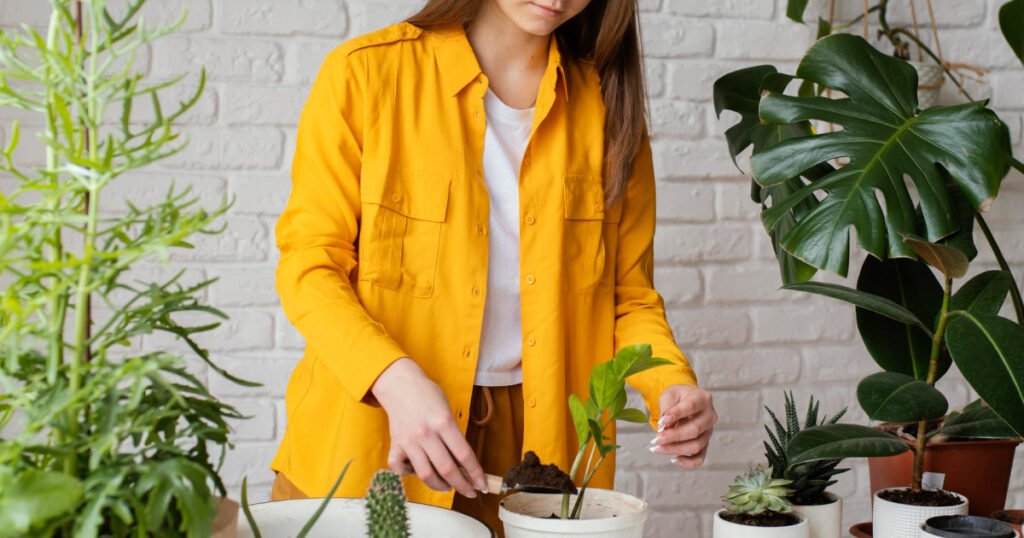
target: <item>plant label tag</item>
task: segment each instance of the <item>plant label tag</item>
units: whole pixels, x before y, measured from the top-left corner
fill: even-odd
[[[922,486],[924,489],[935,490],[942,490],[943,488],[945,475],[942,473],[924,472],[922,475]]]

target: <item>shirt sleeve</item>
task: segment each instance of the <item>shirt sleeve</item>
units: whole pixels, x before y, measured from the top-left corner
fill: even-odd
[[[358,257],[356,246],[361,216],[360,179],[364,118],[368,112],[365,100],[365,67],[357,56],[335,50],[328,54],[316,77],[299,119],[295,152],[292,167],[292,190],[286,207],[276,225],[276,242],[281,254],[276,273],[276,287],[286,316],[304,337],[308,348],[336,375],[344,388],[357,400],[374,403],[367,393],[377,378],[391,363],[405,355],[402,349],[388,334],[382,324],[371,318],[355,293],[353,286]]]
[[[674,364],[657,367],[630,377],[629,384],[641,392],[651,413],[652,428],[660,416],[659,399],[662,392],[669,386],[678,384],[697,385],[696,376],[687,359],[676,343],[671,328],[666,319],[663,299],[654,286],[653,278],[654,258],[653,243],[656,221],[655,185],[652,154],[649,139],[645,132],[635,164],[624,194],[621,221],[619,227],[619,242],[616,263],[615,306],[615,350],[634,344],[651,344],[654,356],[670,360]]]

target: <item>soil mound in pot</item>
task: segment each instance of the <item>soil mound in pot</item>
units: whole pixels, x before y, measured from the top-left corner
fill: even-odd
[[[508,487],[523,486],[534,486],[552,488],[576,494],[577,489],[571,478],[554,464],[543,465],[536,454],[532,451],[528,451],[521,462],[507,472],[504,477],[504,482]]]
[[[766,512],[756,515],[741,513],[723,512],[720,517],[725,520],[735,524],[758,527],[781,527],[795,525],[801,522],[799,518],[791,514],[786,514],[774,512]]]
[[[880,498],[892,502],[906,505],[939,507],[946,506],[955,506],[963,503],[962,499],[951,493],[945,491],[935,490],[924,490],[915,492],[910,489],[896,489],[881,492],[878,494]]]

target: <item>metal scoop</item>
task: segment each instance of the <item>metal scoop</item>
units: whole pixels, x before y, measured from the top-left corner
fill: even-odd
[[[557,488],[523,484],[509,485],[505,483],[503,478],[496,475],[486,474],[487,486],[487,493],[494,494],[498,493],[503,494],[514,491],[521,492],[552,494],[562,494],[567,492]]]

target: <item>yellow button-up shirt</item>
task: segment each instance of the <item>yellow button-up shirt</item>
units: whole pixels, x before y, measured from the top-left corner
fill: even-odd
[[[346,462],[354,460],[338,496],[363,496],[372,473],[385,466],[389,443],[387,415],[367,394],[379,374],[397,359],[408,355],[445,391],[458,424],[465,431],[480,341],[488,270],[488,191],[481,173],[485,122],[483,99],[488,82],[462,29],[430,33],[404,22],[344,43],[326,55],[300,118],[292,170],[293,190],[275,231],[281,255],[275,281],[286,315],[306,339],[306,351],[290,379],[286,395],[288,428],[272,466],[308,495],[324,495]],[[602,179],[604,106],[594,65],[562,58],[553,39],[519,176],[521,239],[521,302],[523,339],[524,447],[567,470],[578,446],[566,399],[571,392],[585,398],[591,366],[608,359],[625,344],[651,343],[655,355],[675,362],[633,377],[629,382],[643,394],[656,421],[660,393],[672,384],[695,384],[695,377],[666,323],[663,301],[653,286],[653,238],[655,227],[655,189],[650,148],[646,140],[623,198],[605,208]],[[411,476],[405,484],[409,500],[449,507],[453,493],[438,493]],[[615,463],[607,459],[592,484],[610,487]]]

